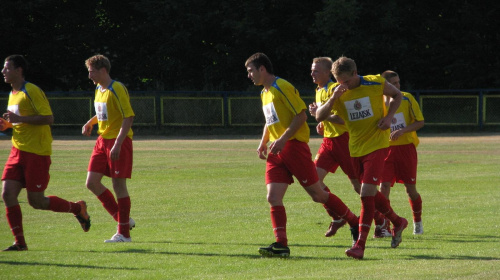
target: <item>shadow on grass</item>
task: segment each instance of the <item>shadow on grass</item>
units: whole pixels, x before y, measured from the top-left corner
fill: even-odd
[[[147,249],[125,248],[122,250],[115,250],[107,252],[109,253],[113,253],[148,254],[189,256],[216,257],[234,257],[252,259],[257,259],[266,258],[259,255],[257,248],[264,246],[261,244],[237,243],[214,243],[192,242],[183,242],[161,241],[153,241],[151,242],[134,242],[134,244],[176,244],[198,246],[219,246],[227,248],[229,246],[255,246],[255,250],[244,250],[251,252],[247,254],[243,253],[206,252],[189,252],[167,251],[156,249]],[[348,258],[308,256],[301,256],[293,255],[293,248],[301,247],[306,248],[308,247],[313,248],[321,248],[334,249],[336,250],[340,248],[343,250],[348,249],[347,246],[341,245],[335,245],[299,244],[289,244],[292,251],[292,256],[288,257],[289,260],[349,260]],[[92,251],[84,251],[91,253],[103,253],[103,251],[90,250]]]
[[[104,269],[109,270],[107,269],[118,270],[140,270],[136,268],[124,267],[108,267],[104,266],[84,265],[72,264],[50,263],[35,262],[23,261],[4,261],[0,260],[0,264],[14,265],[25,266],[52,266],[56,267],[73,268],[100,269]]]
[[[427,255],[410,255],[409,254],[408,259],[421,260],[421,259],[430,260],[475,260],[496,261],[500,260],[500,258],[483,256],[485,257],[472,256],[460,255],[445,256]]]
[[[118,253],[135,254],[142,254],[161,255],[184,256],[190,256],[213,257],[234,257],[252,259],[269,259],[266,257],[264,257],[258,254],[257,250],[255,250],[255,254],[241,254],[221,253],[209,252],[205,253],[201,252],[173,252],[161,251],[149,249],[125,249],[127,250],[116,251],[112,251],[108,252],[114,254]],[[332,258],[326,257],[300,256],[296,256],[292,255],[284,260],[345,260],[349,260],[348,258],[330,257]],[[93,252],[102,254],[102,251],[85,251],[91,253]]]

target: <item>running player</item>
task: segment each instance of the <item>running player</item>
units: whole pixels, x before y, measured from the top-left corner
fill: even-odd
[[[394,225],[392,236],[391,247],[396,248],[402,241],[401,234],[408,224],[407,220],[399,216],[393,211],[387,198],[376,190],[382,175],[384,161],[389,145],[390,123],[401,101],[402,96],[399,90],[385,81],[382,77],[370,75],[366,76],[358,76],[355,61],[342,56],[333,63],[332,73],[337,81],[330,98],[317,109],[315,118],[319,121],[325,121],[331,114],[332,110],[344,120],[350,135],[349,148],[355,170],[362,184],[360,193],[362,206],[359,223],[359,238],[351,249],[345,250],[348,256],[358,259],[363,259],[367,237],[375,214],[376,209],[389,218]],[[383,95],[390,97],[389,107],[386,111]]]
[[[419,143],[416,131],[424,126],[424,118],[419,106],[415,99],[410,93],[402,92],[403,98],[400,106],[394,116],[391,127],[389,154],[385,160],[384,170],[380,187],[380,192],[389,199],[391,188],[395,182],[404,184],[413,214],[413,223],[414,227],[413,234],[418,235],[423,234],[423,226],[421,217],[422,211],[422,202],[421,197],[416,188],[417,166],[417,153],[416,148]],[[398,73],[388,70],[380,75],[397,88],[400,89],[400,79]]]
[[[87,59],[85,63],[91,80],[97,85],[94,102],[96,114],[82,127],[82,135],[90,136],[93,126],[98,123],[98,137],[89,163],[86,184],[87,188],[94,193],[111,216],[118,222],[117,233],[104,242],[110,243],[115,242],[131,242],[130,231],[135,225],[135,221],[130,216],[131,202],[126,183],[126,178],[131,178],[133,154],[132,141],[133,132],[131,128],[134,117],[134,113],[130,104],[130,98],[126,87],[121,83],[111,79],[109,74],[111,66],[109,59],[102,55],[96,55]],[[101,182],[103,176],[111,177],[113,188],[116,195],[116,200],[111,192]]]
[[[273,256],[288,257],[290,253],[287,236],[286,227],[287,218],[283,200],[286,190],[293,181],[292,175],[296,177],[300,183],[315,202],[321,203],[347,221],[355,230],[353,239],[357,239],[357,233],[356,226],[358,219],[337,196],[322,190],[308,144],[310,131],[306,121],[307,117],[306,112],[307,108],[294,86],[285,80],[275,76],[271,61],[264,53],[256,53],[248,58],[245,64],[248,74],[248,78],[252,80],[255,85],[260,85],[264,87],[261,93],[261,98],[266,122],[264,126],[262,138],[257,151],[258,157],[266,161],[266,170],[267,200],[271,207],[270,212],[272,225],[276,241],[267,247],[260,248],[259,253],[264,256],[273,257]],[[271,142],[268,153],[268,142]]]
[[[359,194],[361,186],[357,178],[352,165],[348,144],[349,138],[349,134],[343,120],[333,114],[325,120],[318,123],[316,129],[319,134],[324,136],[323,141],[315,158],[316,168],[321,185],[327,192],[331,192],[325,184],[324,179],[329,172],[334,173],[340,165],[342,170],[348,177],[355,191]],[[317,108],[331,97],[327,94],[334,92],[331,90],[335,83],[331,79],[331,72],[332,60],[328,57],[318,57],[313,59],[311,70],[311,75],[314,83],[317,84],[315,102],[309,105],[309,111],[312,116],[315,116]],[[328,213],[333,218],[328,229],[325,234],[326,237],[334,236],[339,228],[345,225],[346,221],[327,209]]]
[[[37,86],[25,80],[25,74],[27,70],[27,63],[24,57],[20,55],[11,55],[5,59],[2,72],[5,82],[11,84],[12,89],[9,95],[7,111],[0,120],[0,131],[12,127],[12,148],[4,169],[2,177],[3,187],[2,196],[6,209],[6,217],[15,239],[14,244],[2,251],[24,251],[28,249],[24,235],[21,209],[19,204],[18,197],[22,189],[26,187],[28,202],[34,209],[49,210],[54,212],[73,213],[80,223],[82,228],[85,232],[89,231],[91,225],[85,201],[71,202],[55,196],[45,196],[44,192],[47,188],[50,176],[49,169],[51,164],[52,138],[50,125],[54,122],[52,111],[44,92]]]

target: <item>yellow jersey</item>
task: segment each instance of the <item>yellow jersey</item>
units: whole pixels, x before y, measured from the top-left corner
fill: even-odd
[[[343,134],[347,131],[347,127],[345,125],[333,123],[328,121],[323,121],[324,132],[323,136],[327,138],[332,138],[337,137]],[[315,100],[318,107],[329,99],[333,93],[333,88],[335,87],[335,83],[331,80],[323,87],[317,87],[316,92]],[[332,114],[334,113],[332,109]]]
[[[38,155],[47,156],[51,155],[52,149],[52,138],[50,125],[38,125],[23,123],[13,123],[13,133],[12,140],[13,146],[22,151],[33,153]],[[17,92],[11,91],[9,95],[8,106],[8,110],[20,116],[32,116],[36,115],[49,116],[53,114],[45,93],[37,86],[29,82],[25,82],[20,91]]]
[[[117,138],[124,118],[135,116],[131,106],[129,94],[125,86],[121,83],[113,80],[107,89],[103,89],[101,85],[98,85],[95,91],[95,96],[94,105],[98,122],[98,134],[100,134],[103,139],[112,139]],[[131,128],[126,135],[132,140],[133,132]]]
[[[261,97],[264,115],[266,120],[266,125],[269,132],[270,141],[275,141],[280,138],[290,125],[293,118],[307,108],[298,91],[294,86],[285,80],[278,77],[276,78],[269,90],[263,89],[261,93]],[[305,121],[298,130],[289,140],[295,139],[299,141],[307,143],[309,141],[310,129]]]
[[[381,118],[385,116],[387,112],[383,95],[385,79],[377,75],[368,75],[366,76],[360,76],[360,85],[354,89],[348,90],[334,103],[333,109],[335,113],[342,117],[349,132],[349,146],[351,157],[360,157],[380,149],[389,147],[390,130],[379,130],[378,123]],[[329,94],[332,95],[335,87],[340,83],[336,83],[329,90]]]
[[[391,132],[405,127],[412,123],[416,121],[423,121],[424,119],[423,115],[417,102],[411,94],[406,92],[402,92],[403,96],[402,101],[400,106],[396,112],[392,121],[391,128]],[[409,133],[405,133],[395,141],[390,140],[390,146],[403,145],[409,144],[413,143],[417,148],[419,141],[416,131],[413,131]]]

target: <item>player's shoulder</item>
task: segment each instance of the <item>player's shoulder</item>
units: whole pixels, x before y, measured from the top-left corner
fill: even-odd
[[[38,86],[32,83],[27,81],[27,82],[24,83],[23,88],[27,90],[28,91],[36,90],[37,91],[41,91],[41,88]]]
[[[404,99],[408,100],[412,102],[416,101],[414,97],[411,93],[402,91],[401,92],[403,96],[403,100]]]
[[[381,85],[385,83],[385,79],[379,75],[367,75],[363,76],[360,76],[360,81],[361,85]]]
[[[335,81],[330,80],[327,85],[328,89],[328,91],[331,91],[332,90],[340,84],[337,82],[333,82]]]
[[[272,86],[280,91],[285,92],[290,91],[295,92],[297,91],[295,87],[288,81],[282,78],[278,77],[277,77]]]

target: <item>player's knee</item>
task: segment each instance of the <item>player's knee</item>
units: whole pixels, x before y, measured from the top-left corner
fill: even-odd
[[[28,198],[28,201],[29,205],[35,209],[44,209],[43,200],[38,199],[34,198]]]
[[[267,198],[268,203],[272,206],[277,205],[281,205],[282,203],[282,199],[279,198],[279,197],[271,195],[268,195]]]

